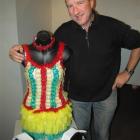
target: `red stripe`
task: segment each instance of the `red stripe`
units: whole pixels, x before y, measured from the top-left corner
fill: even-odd
[[[27,66],[27,63],[30,59],[29,53],[28,46],[27,44],[23,44],[22,46],[24,50],[24,57],[25,55],[24,62],[25,66]]]
[[[62,104],[64,105],[56,108],[43,109],[42,111],[42,109],[36,110],[35,109],[34,113],[47,112],[51,111],[55,112],[59,111],[59,110],[64,108],[67,104],[69,104],[70,101],[68,100],[64,103],[66,104]]]
[[[41,83],[42,87],[41,92],[41,99],[40,108],[41,110],[45,110],[46,106],[45,107],[46,99],[46,86],[47,78],[46,73],[47,71],[45,67],[44,66],[41,70]]]
[[[62,105],[65,104],[65,100],[64,96],[62,92],[63,92],[63,89],[62,82],[61,82],[59,90],[59,98],[61,99]]]
[[[25,105],[26,105],[27,98],[29,95],[29,89],[28,87],[23,101],[24,106]]]
[[[34,109],[30,106],[24,105],[25,108],[29,110],[33,110]]]
[[[35,110],[31,107],[26,105],[24,105],[25,108],[29,110],[34,110],[33,113],[47,112],[53,111],[54,112],[60,111],[59,110],[64,108],[66,105],[70,103],[70,101],[68,99],[65,103],[64,105],[63,103],[63,106],[56,108],[42,109],[44,110],[41,109]]]

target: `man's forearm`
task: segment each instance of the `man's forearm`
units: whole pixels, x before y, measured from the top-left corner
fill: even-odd
[[[126,68],[127,68],[128,71],[134,71],[134,70],[140,59],[140,48],[135,48],[137,49],[133,49],[131,52],[128,63]]]

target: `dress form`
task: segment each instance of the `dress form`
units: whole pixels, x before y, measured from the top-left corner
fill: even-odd
[[[23,130],[26,132],[36,140],[56,140],[60,138],[66,130],[70,127],[72,119],[72,112],[69,99],[67,97],[63,85],[64,81],[65,69],[64,65],[70,57],[70,51],[65,47],[64,43],[56,41],[47,31],[42,31],[37,34],[36,40],[32,44],[28,45],[23,45],[23,48],[25,56],[24,62],[25,72],[25,76],[27,83],[27,88],[21,109],[21,122]]]
[[[51,62],[54,58],[55,57],[58,50],[58,44],[59,42],[55,40],[51,47],[43,51],[40,51],[36,48],[35,48],[33,43],[29,45],[29,48],[30,54],[33,60],[37,62],[38,64],[42,64],[51,63]],[[50,32],[45,31],[42,31],[38,32],[38,33],[36,37],[35,42],[38,45],[42,45],[42,47],[47,45],[51,43],[52,39],[52,36],[48,33]],[[67,46],[64,48],[63,55],[63,61],[64,63],[69,59],[72,54],[72,50],[70,50]]]

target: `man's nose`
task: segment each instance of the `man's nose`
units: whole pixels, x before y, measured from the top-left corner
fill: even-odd
[[[79,13],[79,9],[76,5],[74,8],[73,6],[73,11],[74,15],[77,15]]]

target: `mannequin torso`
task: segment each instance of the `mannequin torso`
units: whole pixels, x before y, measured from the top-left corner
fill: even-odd
[[[34,48],[32,44],[29,46],[29,50],[32,60],[33,60],[39,64],[42,64],[51,63],[52,59],[53,60],[57,53],[58,49],[58,42],[55,42],[55,43],[52,48],[50,48],[44,51],[39,51],[35,48]],[[67,47],[64,48],[63,56],[63,60],[64,64],[65,64],[72,54],[72,51]]]
[[[36,63],[43,65],[41,64],[51,63],[52,61],[55,57],[58,51],[59,42],[55,40],[51,47],[42,51],[38,50],[34,45],[34,43],[30,44],[29,47],[29,52],[31,57],[33,61],[38,62]],[[52,40],[50,34],[46,31],[40,31],[37,35],[37,37],[35,41],[36,44],[39,44],[43,46],[43,45],[47,45],[47,44],[51,43]],[[72,54],[72,50],[66,46],[64,46],[63,57],[62,55],[63,63],[65,64]]]

